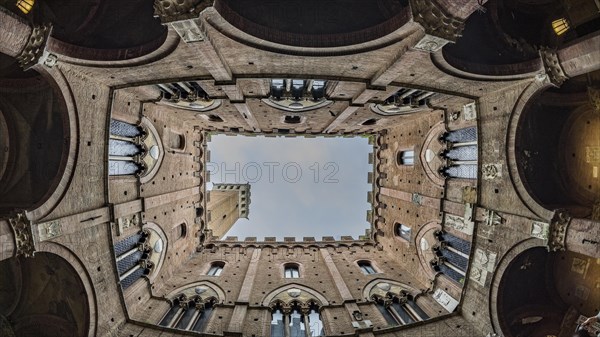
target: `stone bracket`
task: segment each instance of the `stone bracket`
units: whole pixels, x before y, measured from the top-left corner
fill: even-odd
[[[550,81],[554,86],[559,87],[568,77],[565,73],[560,63],[557,52],[548,48],[543,48],[539,51],[543,64],[544,68],[548,77]]]
[[[27,70],[36,64],[37,64],[40,59],[44,53],[46,43],[52,29],[51,24],[44,24],[33,27],[27,43],[23,49],[20,53],[16,58],[20,66],[25,70]]]

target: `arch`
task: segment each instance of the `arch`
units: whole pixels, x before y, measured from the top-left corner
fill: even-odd
[[[146,117],[142,117],[141,124],[143,126],[148,130],[150,134],[147,138],[153,138],[148,141],[150,146],[156,145],[158,148],[158,158],[156,158],[154,164],[150,169],[144,176],[140,177],[140,183],[146,183],[152,180],[158,171],[162,163],[164,156],[164,150],[163,141],[159,135],[159,134],[152,122]],[[151,151],[151,147],[147,150]]]
[[[25,207],[28,211],[27,215],[30,220],[37,221],[41,220],[55,208],[64,195],[69,186],[72,179],[78,154],[78,137],[79,133],[78,126],[77,110],[71,89],[63,74],[56,68],[50,68],[37,65],[31,68],[36,71],[45,81],[43,85],[47,84],[52,92],[52,97],[56,99],[56,103],[60,114],[61,121],[57,122],[62,126],[62,148],[56,173],[44,195],[30,206]],[[21,79],[3,80],[3,90],[15,91],[6,87],[18,88],[22,88],[24,84],[27,86],[40,87],[39,77],[35,77],[30,79]],[[101,170],[101,168],[89,167],[90,170]],[[15,134],[11,137],[9,133],[9,138],[15,137]],[[14,128],[9,127],[9,130]]]
[[[271,4],[277,7],[262,6],[251,8],[244,8],[244,4],[235,1],[217,0],[214,4],[215,10],[231,25],[259,39],[290,46],[322,48],[354,45],[368,42],[390,34],[407,23],[410,16],[410,11],[407,2],[397,2],[385,0],[377,0],[377,4],[368,4],[356,1],[349,6],[348,2],[334,1],[324,7],[322,2],[309,3],[298,1],[293,1],[284,5],[296,9],[288,13],[294,13],[292,18],[286,17],[281,10],[277,10],[281,4]],[[316,22],[320,17],[314,14],[315,6],[320,6],[320,10],[330,17],[329,23]],[[271,19],[265,20],[260,14],[260,9],[274,13]],[[362,20],[354,20],[350,18],[356,15],[361,16]],[[336,24],[341,20],[345,20],[345,25]],[[354,13],[347,11],[353,7]],[[356,6],[363,7],[357,10]]]
[[[420,264],[422,269],[425,273],[431,279],[435,278],[436,274],[431,267],[430,262],[434,257],[434,254],[431,249],[434,243],[427,241],[430,247],[424,248],[421,242],[423,240],[427,240],[425,237],[430,235],[433,236],[433,232],[437,230],[441,230],[442,228],[441,224],[437,221],[431,221],[424,224],[415,234],[415,247]],[[425,255],[428,254],[429,256]]]
[[[546,76],[542,81],[537,79],[526,87],[519,97],[511,113],[508,126],[506,143],[506,156],[508,164],[510,178],[517,194],[526,207],[536,215],[543,219],[551,219],[553,215],[553,211],[547,209],[538,203],[529,193],[521,178],[516,157],[516,136],[519,123],[522,118],[523,113],[531,103],[532,99],[551,86],[550,82]]]
[[[84,286],[88,307],[89,323],[87,336],[92,337],[96,336],[98,316],[97,303],[95,290],[90,276],[82,261],[69,249],[57,243],[50,241],[43,241],[38,243],[38,247],[37,248],[39,252],[45,252],[54,254],[65,260],[76,272]],[[99,257],[97,257],[98,252],[90,252],[89,255],[84,254],[83,256],[88,258],[90,263]],[[90,247],[80,247],[83,249],[87,249]]]
[[[382,278],[378,278],[371,281],[364,286],[362,293],[364,300],[370,300],[371,294],[377,284],[382,283],[386,283],[403,289],[408,291],[414,298],[420,293],[420,290],[416,288],[406,284],[388,279]],[[384,293],[390,290],[382,290]]]
[[[288,284],[278,288],[267,294],[263,299],[261,303],[263,306],[268,307],[276,296],[282,293],[291,289],[298,289],[305,292],[313,298],[320,302],[319,305],[322,306],[329,306],[329,301],[325,297],[313,289],[296,283],[291,283],[293,284]]]
[[[142,230],[147,229],[151,230],[157,234],[162,241],[164,245],[163,244],[162,250],[158,259],[154,261],[156,267],[153,270],[150,274],[146,276],[150,284],[152,284],[156,278],[160,273],[163,264],[169,248],[168,239],[162,228],[153,222],[149,222],[142,226]]]
[[[212,291],[212,295],[209,291],[209,295],[207,298],[214,296],[216,297],[217,303],[224,303],[226,300],[226,296],[224,291],[217,285],[211,282],[207,281],[198,281],[181,286],[169,292],[164,298],[169,300],[182,293],[186,294],[188,292],[196,294],[195,288],[200,287],[206,287]],[[198,294],[203,298],[202,294]]]
[[[490,285],[489,300],[489,313],[494,332],[502,333],[498,310],[497,303],[498,295],[499,297],[500,284],[502,277],[507,269],[517,256],[529,249],[537,247],[544,247],[542,239],[530,238],[516,244],[504,254],[500,260],[492,276],[492,280]]]

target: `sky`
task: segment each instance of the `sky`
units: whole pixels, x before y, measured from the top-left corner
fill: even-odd
[[[249,237],[256,237],[260,240],[267,236],[274,236],[281,240],[287,235],[301,241],[304,236],[311,236],[318,240],[323,236],[333,236],[338,240],[340,235],[350,235],[357,239],[369,226],[365,216],[370,205],[367,201],[367,192],[373,189],[367,182],[368,173],[374,169],[368,162],[368,154],[372,152],[372,147],[364,137],[344,138],[340,137],[330,138],[281,137],[212,135],[209,143],[210,159],[206,167],[211,174],[207,189],[212,189],[212,183],[251,183],[251,197],[249,219],[239,219],[226,236],[238,236],[239,241]]]

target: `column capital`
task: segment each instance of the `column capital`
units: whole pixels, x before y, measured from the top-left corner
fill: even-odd
[[[35,246],[31,227],[32,225],[31,221],[27,217],[25,211],[20,211],[13,216],[8,219],[12,230],[13,230],[15,239],[16,247],[16,256],[21,255],[25,257],[33,257],[35,250]]]
[[[421,0],[410,0],[410,4],[414,21],[422,26],[426,35],[413,47],[417,49],[430,52],[435,52],[439,50],[448,43],[454,43],[461,35],[464,28],[464,21],[447,13],[445,9],[440,6],[435,1]]]
[[[561,63],[558,57],[557,51],[546,47],[542,47],[539,51],[547,77],[554,86],[559,87],[563,82],[569,78],[565,73],[561,65]]]
[[[550,223],[548,247],[550,251],[564,251],[566,248],[566,238],[567,228],[570,222],[571,218],[570,214],[565,209],[560,209],[555,211],[554,215]]]
[[[26,44],[19,54],[16,58],[23,69],[26,70],[38,63],[44,52],[46,43],[50,34],[52,28],[51,24],[45,24],[33,26]]]

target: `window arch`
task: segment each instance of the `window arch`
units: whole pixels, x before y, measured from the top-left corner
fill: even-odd
[[[289,304],[280,300],[274,301],[270,306],[271,310],[270,333],[271,337],[310,337],[325,336],[324,325],[320,313],[320,306],[314,299],[309,299],[305,302],[298,300],[292,300]]]
[[[375,274],[379,272],[373,267],[373,266],[371,262],[366,260],[360,260],[362,261],[357,261],[357,264],[358,266],[365,275]]]
[[[181,224],[177,226],[175,231],[176,235],[175,236],[177,240],[185,238],[187,235],[187,226],[185,223],[181,223]]]
[[[210,267],[207,273],[208,276],[220,276],[224,268],[225,264],[225,263],[221,261],[218,261],[211,263]]]
[[[300,276],[300,269],[298,264],[294,263],[289,263],[284,265],[284,278],[299,278]]]
[[[430,262],[433,269],[437,273],[442,273],[446,275],[454,281],[462,285],[466,277],[466,273],[468,266],[471,244],[467,241],[454,236],[442,230],[437,230],[434,235],[438,243],[433,246],[432,250],[436,257]]]

